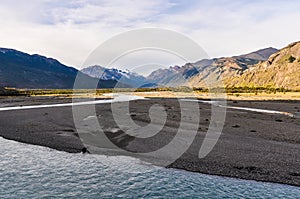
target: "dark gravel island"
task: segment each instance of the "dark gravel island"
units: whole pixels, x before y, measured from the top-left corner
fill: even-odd
[[[300,186],[300,101],[228,101],[229,106],[247,107],[281,111],[291,113],[295,116],[255,112],[244,110],[227,109],[227,114],[223,131],[215,147],[206,157],[199,159],[198,154],[211,120],[211,104],[199,103],[199,110],[201,115],[199,125],[198,132],[191,146],[181,157],[166,167],[181,169],[208,174],[253,180],[281,183]],[[74,124],[72,107],[57,107],[55,108],[43,108],[23,110],[0,111],[0,136],[9,139],[31,144],[44,146],[63,151],[74,153],[87,152],[88,148],[82,144]],[[140,100],[130,101],[130,116],[137,125],[146,126],[150,121],[149,110],[152,105],[159,104],[164,107],[167,113],[167,121],[163,129],[156,135],[147,139],[131,137],[119,129],[112,116],[110,104],[102,104],[96,105],[97,118],[105,133],[110,140],[121,148],[132,152],[137,151],[141,152],[154,151],[169,143],[175,135],[180,122],[180,108],[176,99],[161,99]],[[21,105],[61,103],[70,102],[70,99],[46,98],[37,98],[33,100],[29,97],[22,97],[18,98],[1,98],[1,107]]]

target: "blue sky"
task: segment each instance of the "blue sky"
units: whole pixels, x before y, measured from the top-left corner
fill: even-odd
[[[299,10],[300,1],[296,0],[277,1],[263,0],[242,0],[238,1],[230,0],[213,0],[209,1],[193,0],[154,0],[150,1],[142,0],[29,0],[25,1],[13,0],[0,0],[0,46],[17,49],[25,52],[41,54],[59,59],[63,63],[79,68],[90,53],[100,44],[113,36],[122,32],[137,28],[152,27],[167,28],[184,34],[199,43],[202,47],[211,57],[230,56],[245,53],[269,46],[280,48],[294,41],[299,41],[300,25],[300,14]]]

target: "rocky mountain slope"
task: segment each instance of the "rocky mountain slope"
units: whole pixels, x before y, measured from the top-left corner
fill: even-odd
[[[243,55],[237,56],[234,57],[239,58],[245,58],[252,59],[256,60],[263,61],[267,60],[270,56],[271,55],[279,51],[277,50],[279,49],[277,49],[270,47],[268,48],[262,49],[254,52]]]
[[[245,71],[239,76],[231,77],[223,80],[228,87],[248,86],[261,87],[270,87],[283,88],[295,90],[300,90],[300,42],[295,42],[282,49],[278,52],[271,55],[267,61],[258,64],[254,67]]]
[[[243,55],[238,56],[209,59],[202,60],[195,63],[188,63],[181,67],[177,66],[171,67],[167,69],[160,69],[151,73],[147,78],[149,80],[161,85],[170,86],[178,86],[201,87],[206,87],[209,80],[214,78],[221,79],[229,77],[241,75],[244,71],[252,67],[256,64],[260,62],[268,59],[271,54],[279,50],[272,48],[267,48],[258,51]]]
[[[121,87],[154,87],[169,86],[174,87],[178,86],[201,87],[207,87],[207,82],[217,79],[223,82],[225,87],[274,87],[300,90],[300,42],[296,42],[279,51],[273,48],[268,48],[260,50],[244,55],[201,60],[195,63],[188,63],[183,66],[172,66],[166,69],[159,69],[151,73],[147,78],[133,72],[116,69],[110,69],[99,66],[91,66],[81,70],[81,72],[71,67],[68,67],[53,59],[38,55],[30,55],[16,50],[0,48],[0,87],[33,88],[73,88],[74,81],[78,73],[84,80],[81,88],[89,88],[93,85],[97,85],[98,78],[102,79],[98,84],[98,88],[111,88],[116,86]]]
[[[96,65],[94,66],[90,66],[81,70],[81,72],[88,75],[92,77],[99,78],[105,80],[115,80],[124,84],[130,85],[133,87],[143,87],[143,85],[148,84],[148,82],[145,77],[133,72],[131,72],[127,70],[123,70],[112,68],[107,68]]]
[[[78,73],[84,80],[81,86],[83,88],[88,88],[92,85],[97,85],[97,79],[88,76],[83,74],[74,68],[66,66],[54,59],[38,55],[31,55],[12,49],[0,48],[0,87],[31,88],[40,88],[42,89],[46,88],[65,89],[69,89],[73,88],[74,81]],[[98,86],[99,87],[109,88],[114,86],[118,81],[113,80],[100,80]]]

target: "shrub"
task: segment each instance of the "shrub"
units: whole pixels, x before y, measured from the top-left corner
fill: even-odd
[[[295,57],[291,56],[288,58],[289,63],[293,63],[296,59]]]

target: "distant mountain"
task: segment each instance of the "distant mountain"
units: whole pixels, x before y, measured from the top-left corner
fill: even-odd
[[[254,67],[248,70],[244,71],[244,73],[238,76],[225,79],[224,81],[226,85],[230,87],[235,86],[244,86],[267,87],[265,86],[273,87],[300,90],[300,42],[295,42],[282,49],[278,52],[270,56],[269,59],[264,62],[258,64]]]
[[[83,74],[74,68],[66,66],[54,59],[38,55],[31,55],[12,49],[0,48],[0,87],[30,88],[65,89],[69,89],[73,88],[74,81],[78,73],[83,80],[81,86],[82,88],[86,88],[93,87],[93,85],[97,85],[97,79],[88,76]],[[97,87],[109,88],[114,87],[118,81],[111,80],[100,80]]]
[[[279,51],[277,50],[279,49],[277,49],[270,47],[268,48],[262,49],[254,52],[243,55],[237,56],[234,58],[245,58],[257,60],[264,61],[268,59],[271,55]]]
[[[261,50],[244,55],[231,57],[224,57],[220,58],[208,59],[201,60],[195,63],[188,63],[181,67],[177,66],[171,67],[167,69],[160,69],[153,72],[146,78],[153,82],[161,85],[170,86],[178,86],[201,87],[207,87],[206,83],[209,79],[218,77],[218,79],[230,77],[242,74],[246,70],[252,67],[256,64],[260,62],[268,59],[272,53],[279,51],[273,48],[267,48]]]
[[[129,70],[123,70],[112,68],[108,68],[102,67],[98,65],[94,65],[96,66],[92,66],[82,69],[81,72],[88,75],[92,77],[99,78],[105,80],[115,80],[124,84],[130,85],[133,87],[140,87],[151,86],[144,76],[142,76],[136,73],[128,71]]]
[[[73,88],[74,81],[77,75],[82,79],[80,88],[92,88],[95,84],[99,88],[126,87],[156,87],[169,86],[174,87],[178,86],[201,87],[207,87],[206,83],[211,79],[220,79],[226,87],[241,86],[263,86],[282,87],[292,89],[300,89],[300,42],[296,42],[279,51],[273,48],[262,49],[254,52],[238,56],[209,59],[205,59],[194,63],[188,63],[182,66],[172,66],[166,69],[159,69],[153,72],[147,77],[125,70],[107,68],[96,65],[85,68],[79,71],[71,67],[66,66],[54,59],[38,55],[31,55],[11,49],[0,48],[0,87],[33,88],[56,88],[61,89],[66,88]],[[2,88],[0,92],[4,92]],[[98,79],[101,79],[98,84]]]

